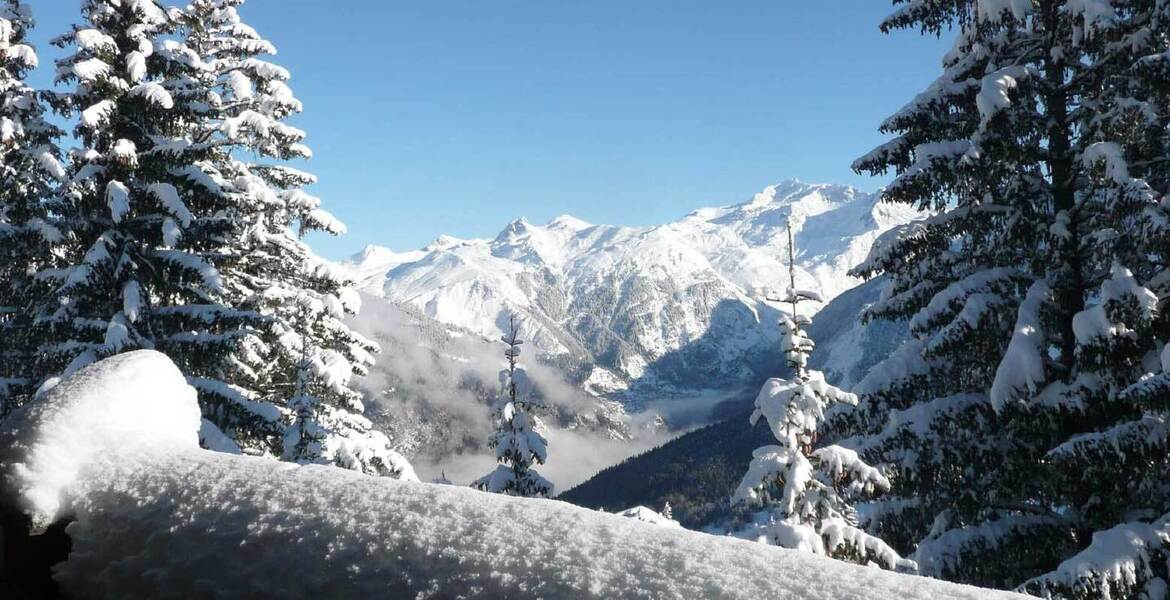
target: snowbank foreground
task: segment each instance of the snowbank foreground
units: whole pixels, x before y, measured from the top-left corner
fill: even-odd
[[[1017,596],[891,573],[739,540],[662,527],[547,500],[518,499],[449,486],[394,481],[323,466],[305,466],[201,450],[196,443],[200,420],[193,393],[172,363],[156,352],[139,350],[91,365],[6,421],[0,435],[4,501],[22,507],[41,526],[68,515],[77,519],[66,529],[74,544],[68,559],[55,567],[55,577],[68,597],[248,597],[395,598],[402,597],[689,598],[1005,598]]]

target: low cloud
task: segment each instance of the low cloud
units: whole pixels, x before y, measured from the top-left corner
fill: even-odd
[[[368,413],[410,459],[424,481],[444,475],[455,483],[466,484],[494,468],[494,454],[486,445],[493,426],[491,408],[498,386],[498,371],[505,365],[502,344],[444,326],[409,307],[391,303],[379,298],[365,295],[362,313],[350,321],[357,331],[378,342],[383,349],[369,375],[357,382],[366,395]],[[601,401],[565,380],[560,371],[525,357],[524,366],[549,409],[544,417],[549,445],[549,462],[537,469],[563,492],[607,467],[665,442],[673,436],[659,429],[646,426],[653,414],[644,412],[632,418],[624,417],[621,433],[630,439],[613,439],[615,432],[593,419]],[[575,415],[582,415],[583,423],[573,423]],[[706,397],[697,404],[712,402]],[[554,426],[555,421],[570,428]]]

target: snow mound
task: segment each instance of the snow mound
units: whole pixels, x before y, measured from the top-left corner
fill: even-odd
[[[614,514],[624,517],[658,526],[672,528],[682,528],[679,522],[664,516],[660,513],[644,506],[636,506]]]
[[[90,464],[116,454],[161,453],[173,448],[197,447],[201,420],[194,391],[174,364],[162,354],[147,349],[119,355],[86,367],[48,391],[43,398],[27,404],[7,419],[0,434],[0,487],[5,495],[0,502],[23,510],[33,517],[34,527],[41,528],[60,517],[67,508],[69,491]]]
[[[360,598],[364,597],[821,598],[983,599],[1019,596],[891,573],[729,538],[658,526],[548,500],[507,497],[453,486],[397,481],[319,465],[298,466],[273,460],[201,450],[196,443],[200,422],[194,395],[173,365],[157,353],[146,351],[115,357],[86,368],[4,424],[5,457],[25,466],[11,470],[21,488],[70,498],[72,552],[53,572],[67,596],[86,597],[309,597]],[[48,517],[62,512],[35,492],[26,506]]]

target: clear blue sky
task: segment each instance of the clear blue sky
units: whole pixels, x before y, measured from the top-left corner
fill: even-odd
[[[338,259],[374,242],[400,251],[420,247],[442,233],[463,237],[492,236],[516,215],[540,223],[565,212],[595,223],[646,225],[670,221],[696,208],[741,201],[768,184],[787,178],[852,184],[872,190],[886,182],[853,175],[850,162],[883,140],[876,125],[935,77],[948,42],[904,32],[883,36],[876,27],[891,5],[881,0],[792,1],[788,0],[595,0],[588,2],[532,0],[252,0],[240,10],[245,20],[280,49],[276,62],[292,70],[292,87],[307,108],[293,123],[307,131],[315,156],[306,167],[321,178],[311,191],[350,227],[342,238],[313,237],[310,242],[325,256]],[[60,52],[44,42],[77,20],[78,0],[29,0],[39,20],[36,42],[46,68]],[[48,68],[36,80],[48,80]]]

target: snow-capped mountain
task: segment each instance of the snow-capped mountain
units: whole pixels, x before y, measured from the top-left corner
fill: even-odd
[[[633,400],[670,389],[721,389],[748,382],[777,368],[775,308],[763,299],[762,292],[788,287],[786,222],[791,222],[795,238],[797,287],[818,291],[827,301],[861,282],[845,273],[864,257],[876,235],[919,216],[913,209],[877,203],[877,197],[851,187],[790,181],[768,187],[745,203],[698,210],[674,222],[654,227],[595,225],[564,215],[540,226],[518,218],[492,239],[463,240],[444,236],[422,250],[400,254],[372,246],[346,264],[365,291],[413,308],[432,319],[496,340],[510,312],[521,316],[526,337],[546,359],[577,368],[574,379],[595,393]]]

